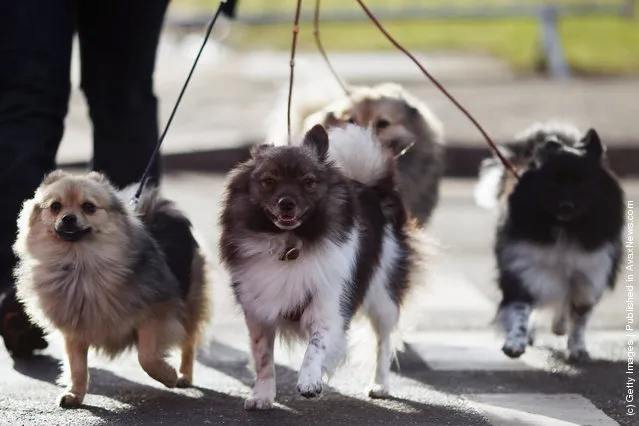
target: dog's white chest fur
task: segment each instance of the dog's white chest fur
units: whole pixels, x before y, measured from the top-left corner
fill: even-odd
[[[506,269],[518,275],[526,288],[540,303],[547,303],[564,300],[569,293],[581,292],[586,299],[597,299],[608,285],[608,278],[613,266],[613,255],[615,248],[610,242],[595,251],[587,252],[573,244],[561,241],[552,246],[543,246],[535,244],[519,242],[509,245],[503,254]]]
[[[325,306],[338,306],[343,294],[346,282],[352,278],[358,251],[359,232],[355,227],[348,235],[346,241],[339,244],[328,239],[321,244],[308,249],[301,247],[299,257],[292,261],[280,261],[280,256],[286,249],[286,235],[272,235],[256,234],[240,242],[240,250],[245,261],[231,271],[233,282],[237,284],[236,291],[239,299],[244,309],[260,322],[274,323],[283,316],[308,303],[309,297]]]

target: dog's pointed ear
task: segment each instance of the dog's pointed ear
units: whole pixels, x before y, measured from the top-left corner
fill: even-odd
[[[87,178],[96,182],[103,185],[112,186],[111,182],[110,181],[106,175],[102,173],[94,171],[92,171],[86,175]]]
[[[601,140],[598,134],[594,128],[591,128],[582,139],[581,143],[586,153],[586,157],[590,158],[595,161],[600,161],[604,151],[604,148]]]
[[[41,186],[47,186],[52,184],[56,182],[69,175],[67,172],[58,169],[51,172],[46,175],[43,179],[41,183]]]
[[[274,147],[274,145],[265,143],[263,144],[257,145],[250,148],[250,154],[252,158],[256,158],[266,150],[270,148]]]
[[[323,161],[326,159],[328,151],[329,145],[329,138],[327,133],[324,127],[319,124],[315,124],[306,134],[303,141],[303,145],[312,149],[317,155],[320,160]]]

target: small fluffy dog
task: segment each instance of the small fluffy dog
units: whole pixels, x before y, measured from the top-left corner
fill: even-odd
[[[397,167],[399,171],[399,187],[411,216],[416,219],[418,225],[426,225],[439,199],[439,187],[444,169],[444,137],[442,124],[427,106],[411,95],[399,84],[385,83],[371,87],[349,87],[350,96],[342,95],[333,97],[330,101],[309,93],[307,100],[303,89],[297,96],[302,97],[302,101],[296,102],[293,116],[297,121],[291,132],[302,134],[317,124],[322,124],[325,128],[342,127],[348,123],[353,123],[365,128],[371,127],[379,140],[397,159]],[[287,144],[286,133],[277,133],[277,127],[268,136],[267,141],[279,144]]]
[[[151,377],[169,387],[187,387],[192,381],[195,346],[201,326],[208,315],[207,282],[204,257],[192,233],[190,222],[171,202],[161,197],[156,188],[146,187],[137,205],[130,207],[126,195],[132,193],[130,188],[117,192],[103,175],[94,172],[84,176],[74,176],[62,171],[54,171],[44,178],[34,197],[24,203],[19,219],[19,230],[14,250],[19,259],[15,275],[18,296],[25,305],[27,312],[37,323],[60,331],[64,337],[71,385],[60,397],[59,404],[63,407],[81,406],[88,387],[87,353],[90,347],[112,358],[131,347],[137,346],[140,365]],[[180,377],[165,359],[167,350],[177,346],[181,348]]]
[[[571,126],[537,125],[525,132],[514,150],[521,173],[521,181],[505,186],[504,169],[495,162],[492,166],[502,178],[492,181],[502,186],[495,193],[504,195],[507,199],[501,222],[498,227],[495,248],[502,297],[497,316],[506,332],[506,340],[502,350],[509,357],[516,358],[523,354],[528,343],[532,343],[532,332],[529,325],[529,318],[533,308],[550,307],[554,309],[553,332],[558,335],[569,334],[567,344],[569,361],[583,361],[589,358],[585,340],[585,329],[591,312],[607,288],[614,288],[622,250],[623,206],[623,191],[617,180],[605,165],[603,144],[593,128],[583,136]],[[484,177],[490,176],[491,172],[485,171]]]
[[[266,409],[272,407],[276,393],[276,386],[273,354],[276,331],[303,339],[308,345],[298,378],[297,389],[305,398],[315,397],[322,392],[324,373],[330,374],[346,356],[347,334],[353,315],[362,307],[372,324],[378,339],[377,365],[374,383],[368,395],[382,398],[389,393],[390,364],[392,355],[391,334],[397,323],[402,300],[409,288],[409,274],[414,264],[414,252],[409,240],[407,217],[395,180],[394,160],[374,137],[371,130],[352,125],[331,130],[330,137],[321,125],[315,125],[305,136],[301,146],[281,146],[263,145],[253,150],[251,159],[237,167],[230,175],[220,223],[222,231],[220,243],[221,259],[230,272],[235,295],[243,309],[250,336],[256,374],[256,382],[251,396],[245,403],[245,409]]]

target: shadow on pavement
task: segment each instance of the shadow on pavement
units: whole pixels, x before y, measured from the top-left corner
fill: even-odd
[[[268,421],[268,424],[320,424],[392,424],[396,425],[423,424],[464,424],[483,425],[488,423],[479,415],[471,415],[467,412],[456,411],[454,407],[421,403],[418,396],[410,399],[392,397],[384,400],[360,399],[343,394],[333,387],[325,385],[323,395],[317,399],[307,400],[299,396],[296,391],[297,371],[282,365],[276,365],[276,371],[278,386],[276,402],[279,407],[267,412],[245,412],[248,421]],[[254,378],[251,368],[249,354],[214,340],[200,349],[197,358],[199,362],[238,380],[248,387],[252,387]],[[429,387],[426,392],[433,390]]]
[[[132,423],[147,422],[141,420],[147,416],[156,417],[160,419],[180,418],[181,414],[194,409],[213,407],[219,404],[224,405],[235,405],[240,407],[243,401],[236,397],[200,387],[194,387],[187,389],[172,390],[167,388],[149,386],[119,376],[108,370],[97,368],[89,368],[90,379],[89,390],[83,406],[72,410],[60,410],[71,416],[73,412],[85,410],[96,416],[106,420],[115,420],[119,424],[131,424],[126,421],[127,418],[137,419]],[[53,384],[57,384],[60,371],[60,360],[48,355],[39,355],[27,360],[15,360],[14,369],[18,372],[26,376]],[[127,407],[118,406],[114,410],[90,404],[91,395],[99,395],[117,401]],[[51,405],[58,395],[52,395]],[[59,386],[59,393],[64,388]]]
[[[564,351],[550,346],[541,345],[529,350],[542,351],[547,358],[543,368],[528,370],[432,370],[407,343],[405,354],[398,354],[401,369],[395,370],[395,374],[415,380],[443,392],[457,395],[468,394],[517,393],[580,394],[591,400],[594,405],[622,424],[626,421],[620,413],[624,388],[627,378],[626,372],[627,363],[623,361],[614,361],[603,359],[596,359],[576,364],[567,362]]]

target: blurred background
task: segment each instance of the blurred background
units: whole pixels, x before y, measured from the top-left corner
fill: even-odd
[[[623,176],[639,173],[639,104],[639,39],[638,0],[369,0],[365,2],[389,32],[418,58],[481,123],[492,137],[502,143],[535,121],[557,119],[570,121],[582,128],[595,127],[604,138],[614,170]],[[296,0],[238,0],[232,19],[224,15],[216,25],[163,149],[168,168],[208,171],[225,171],[247,154],[247,146],[262,141],[275,111],[282,103],[289,76],[289,61]],[[337,74],[349,84],[374,84],[391,81],[400,84],[431,107],[444,124],[449,150],[447,172],[450,176],[475,177],[479,161],[489,153],[480,134],[452,103],[443,96],[408,58],[392,46],[367,17],[355,0],[320,0],[320,36]],[[155,79],[163,124],[166,120],[202,40],[203,31],[220,2],[216,0],[171,0],[159,49]],[[303,0],[295,73],[295,91],[330,75],[315,45],[313,35],[314,0]],[[91,157],[91,147],[83,142],[91,136],[83,96],[75,89],[59,159],[64,164],[82,165]],[[79,66],[75,57],[74,80],[77,88]]]
[[[547,66],[544,38],[551,29],[545,28],[544,15],[556,14],[558,38],[567,64],[573,74],[579,76],[614,76],[639,74],[639,28],[635,13],[638,0],[369,0],[365,2],[393,35],[408,49],[422,51],[455,51],[487,54],[503,60],[520,74],[544,72]],[[238,21],[226,42],[234,48],[243,50],[260,49],[290,50],[291,26],[296,0],[240,0],[236,9]],[[394,49],[367,18],[355,1],[333,0],[320,0],[322,37],[327,50],[344,52],[387,51]],[[173,0],[171,8],[173,15],[170,22],[183,25],[196,24],[219,4],[216,0]],[[302,25],[298,46],[303,50],[313,50],[312,22],[315,0],[303,0]]]

